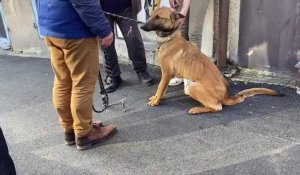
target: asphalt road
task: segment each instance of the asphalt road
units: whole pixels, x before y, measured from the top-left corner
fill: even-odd
[[[78,151],[74,146],[70,147],[63,145],[63,133],[52,105],[51,93],[53,76],[49,59],[16,57],[0,55],[0,124],[6,137],[11,155],[14,161],[18,174],[23,175],[105,175],[141,175],[145,174],[162,175],[174,174],[215,175],[300,175],[300,96],[296,94],[294,89],[273,85],[230,82],[230,93],[235,93],[246,88],[255,87],[270,87],[286,95],[282,97],[257,96],[249,98],[242,103],[231,107],[224,107],[223,111],[218,113],[192,116],[187,113],[189,108],[200,105],[195,101],[183,94],[183,86],[169,87],[165,98],[158,107],[149,107],[147,103],[150,96],[154,94],[161,73],[157,67],[149,67],[149,71],[155,79],[155,86],[144,86],[139,83],[131,65],[122,64],[121,66],[124,82],[120,89],[109,95],[111,103],[128,96],[125,102],[126,112],[122,112],[122,105],[118,104],[110,107],[104,112],[100,114],[94,114],[95,119],[99,119],[106,123],[117,124],[118,132],[112,139],[85,151]],[[99,105],[99,96],[95,94],[95,104]]]

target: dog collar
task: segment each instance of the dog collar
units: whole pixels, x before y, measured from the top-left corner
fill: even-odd
[[[180,31],[177,31],[172,34],[166,37],[162,37],[158,36],[157,37],[158,48],[163,44],[169,41],[176,36],[180,35]]]

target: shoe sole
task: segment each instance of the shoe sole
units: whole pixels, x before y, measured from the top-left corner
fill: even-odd
[[[119,88],[120,88],[120,87],[122,83],[122,82],[118,84],[120,85],[117,85],[117,87],[113,89],[107,89],[109,90],[105,89],[106,93],[111,93],[115,91]]]
[[[183,83],[183,82],[179,83],[174,84],[176,83],[172,84],[168,84],[168,86],[177,86]]]
[[[173,81],[171,84],[171,80],[168,85],[169,86],[177,86],[184,83],[183,79],[182,81],[177,81],[174,83]]]
[[[76,145],[76,148],[79,150],[85,150],[91,147],[95,144],[106,141],[107,140],[111,138],[117,131],[117,129],[113,130],[110,134],[103,138],[98,140],[96,140],[88,144],[80,146],[78,145]]]
[[[65,145],[70,146],[74,145],[75,144],[75,140],[73,141],[65,141]]]
[[[154,82],[150,82],[152,83],[146,83],[147,86],[150,86],[154,84]]]
[[[113,90],[106,90],[105,89],[106,93],[111,93],[117,90],[117,88]]]
[[[142,82],[142,84],[144,84],[148,86],[150,86],[154,84],[154,81],[152,80],[148,82]]]

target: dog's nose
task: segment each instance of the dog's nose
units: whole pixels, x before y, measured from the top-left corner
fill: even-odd
[[[144,24],[140,26],[141,29],[145,31],[147,31],[145,29],[147,28],[145,26],[147,25]]]
[[[140,28],[145,31],[150,31],[150,29],[148,25],[147,24],[146,22],[145,24],[143,24]]]

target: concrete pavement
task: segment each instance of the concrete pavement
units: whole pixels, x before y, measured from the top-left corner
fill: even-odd
[[[53,75],[51,69],[49,59],[11,56],[0,55],[0,124],[6,137],[18,174],[23,175],[63,174],[70,175],[135,175],[150,174],[161,175],[170,174],[219,175],[257,175],[261,174],[276,175],[300,175],[300,97],[295,90],[286,87],[262,84],[231,82],[229,91],[233,94],[243,89],[253,87],[269,87],[284,93],[285,97],[254,96],[237,105],[230,107],[225,107],[223,111],[218,113],[193,116],[187,114],[188,109],[200,104],[183,94],[183,86],[171,87],[167,91],[165,100],[157,107],[149,107],[147,103],[150,96],[154,94],[160,75],[159,68],[149,66],[149,71],[155,79],[156,84],[148,87],[140,84],[131,65],[123,64],[121,66],[124,83],[120,89],[109,95],[110,102],[114,102],[126,96],[126,112],[122,112],[122,106],[118,104],[110,107],[104,112],[100,114],[94,114],[95,118],[101,120],[105,123],[112,123],[118,126],[118,132],[112,139],[86,151],[77,151],[75,147],[68,147],[63,144],[63,135],[53,108],[51,96]],[[99,104],[99,97],[95,94],[95,104]]]

